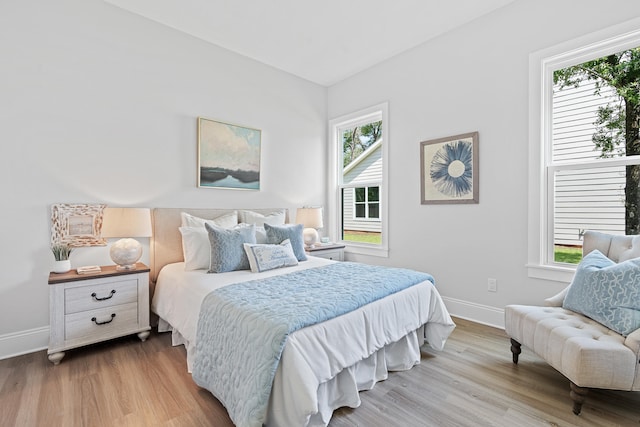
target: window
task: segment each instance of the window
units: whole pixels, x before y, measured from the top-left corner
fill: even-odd
[[[371,219],[379,219],[380,216],[379,186],[373,187],[357,187],[353,189],[354,193],[354,218]]]
[[[387,256],[387,166],[388,139],[387,134],[387,105],[383,104],[330,121],[331,149],[329,158],[330,170],[329,188],[336,194],[329,200],[329,227],[331,238],[347,245],[347,252],[381,256]]]
[[[634,26],[628,23],[615,28],[533,54],[530,59],[530,124],[529,227],[528,258],[529,276],[534,277],[569,282],[581,254],[581,235],[587,229],[616,234],[638,234],[640,213],[634,194],[638,194],[638,179],[633,179],[640,170],[640,151],[629,142],[638,138],[638,93],[640,81],[631,71],[622,79],[620,75],[640,62],[640,31],[626,32]]]

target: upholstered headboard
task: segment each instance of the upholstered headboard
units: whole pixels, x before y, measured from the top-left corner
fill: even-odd
[[[181,224],[181,212],[185,212],[198,217],[206,219],[214,219],[222,215],[235,211],[248,210],[262,214],[267,215],[271,213],[285,211],[285,221],[289,223],[288,209],[278,208],[234,209],[215,209],[193,208],[154,208],[152,211],[152,220],[153,236],[150,242],[150,277],[152,284],[155,284],[158,274],[163,267],[168,264],[183,261],[182,238],[179,228]]]

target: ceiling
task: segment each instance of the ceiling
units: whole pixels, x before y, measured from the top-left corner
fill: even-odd
[[[510,3],[515,0],[258,0],[104,0],[109,3],[240,54],[324,86],[329,86],[385,60]]]

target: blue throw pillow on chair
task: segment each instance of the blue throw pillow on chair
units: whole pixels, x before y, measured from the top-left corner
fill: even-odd
[[[633,259],[619,263],[616,263],[608,258],[598,250],[594,250],[585,256],[578,266],[573,280],[563,303],[563,307],[569,310],[580,313],[625,336],[632,332],[640,327],[640,258]]]

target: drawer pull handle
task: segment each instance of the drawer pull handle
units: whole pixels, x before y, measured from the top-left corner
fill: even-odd
[[[115,312],[114,314],[113,312],[110,319],[106,321],[101,322],[97,321],[97,318],[95,317],[94,316],[91,320],[97,325],[102,325],[106,324],[111,323],[116,316]]]
[[[104,297],[97,297],[97,295],[95,292],[90,295],[97,301],[101,301],[109,299],[113,297],[116,292],[116,290],[111,290],[110,294],[108,296]]]

